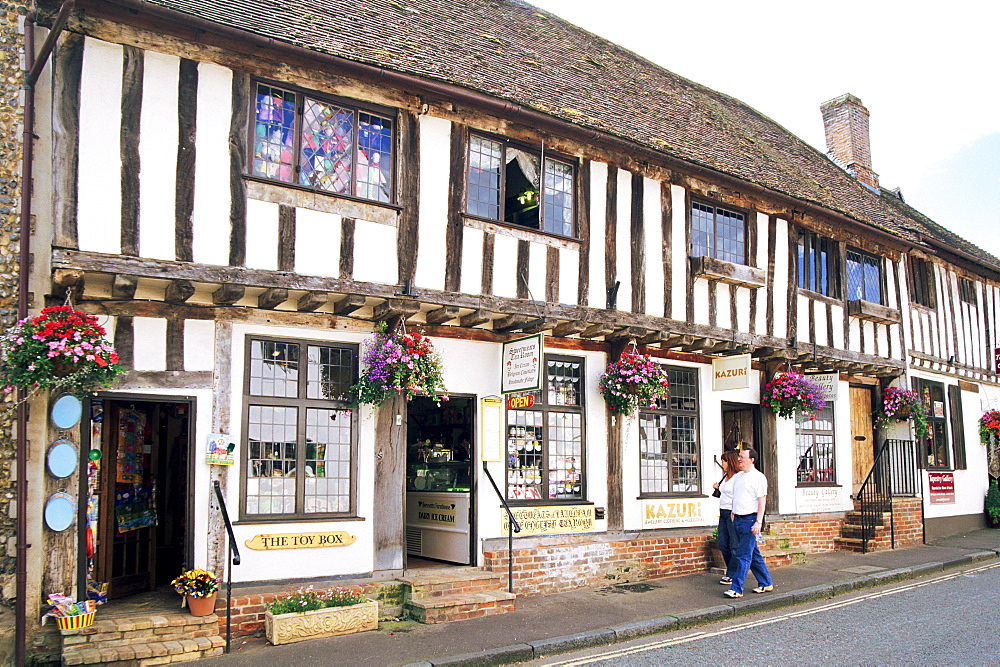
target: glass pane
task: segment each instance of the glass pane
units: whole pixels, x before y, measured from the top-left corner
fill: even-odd
[[[699,488],[696,418],[689,416],[672,416],[671,421],[671,439],[672,443],[671,470],[671,476],[672,492],[697,492]]]
[[[316,399],[343,400],[353,382],[353,364],[354,354],[352,349],[320,346],[308,346],[307,398]]]
[[[798,274],[797,284],[798,288],[811,289],[810,284],[806,277],[810,272],[809,263],[806,258],[805,248],[801,236],[797,247],[797,276]]]
[[[678,411],[692,412],[696,413],[698,408],[697,401],[698,392],[697,387],[697,371],[684,369],[670,368],[669,373],[669,405],[671,410]]]
[[[542,413],[538,411],[518,410],[507,410],[507,498],[513,500],[542,499],[541,491],[544,473]]]
[[[640,477],[641,493],[665,493],[670,491],[669,478],[670,455],[669,444],[669,427],[670,419],[668,415],[648,413],[641,413],[639,422],[640,448]]]
[[[547,373],[547,405],[570,406],[579,406],[582,398],[581,383],[582,364],[578,362],[560,361],[548,361],[546,365]]]
[[[390,120],[359,111],[358,121],[357,196],[381,202],[391,202],[392,124]]]
[[[864,298],[863,285],[863,280],[862,259],[860,254],[856,252],[848,251],[846,261],[847,282],[848,300],[858,300]]]
[[[549,471],[548,486],[548,498],[582,498],[582,479],[581,475],[582,449],[582,415],[567,413],[550,413],[548,417],[548,467]]]
[[[297,428],[296,409],[288,408],[250,405],[249,410],[248,426],[247,489],[246,507],[249,514],[272,514],[293,513],[295,509],[295,485],[294,472],[296,460],[296,436]]]
[[[695,257],[703,256],[714,257],[714,209],[699,203],[692,203],[691,237],[692,248],[691,255]]]
[[[501,189],[500,180],[502,157],[502,144],[475,136],[470,136],[470,152],[467,199],[467,212],[472,215],[498,220],[500,216],[500,195]]]
[[[253,161],[252,171],[253,175],[289,182],[293,182],[293,152],[296,94],[258,83],[255,106]]]
[[[351,465],[351,438],[352,420],[346,411],[319,409],[306,409],[305,484],[305,513],[325,513],[346,512],[350,511]]]
[[[547,159],[545,163],[545,184],[543,217],[545,231],[568,236],[574,236],[573,224],[574,218],[574,171],[571,165]]]
[[[351,156],[353,148],[353,133],[354,111],[307,98],[303,109],[300,184],[335,193],[351,193]]]
[[[833,408],[831,402],[827,402],[823,410],[817,412],[814,420],[801,414],[796,414],[796,454],[798,459],[797,480],[799,484],[822,484],[835,482],[833,422]]]
[[[257,396],[286,397],[297,397],[298,369],[298,344],[253,340],[250,344],[250,365],[249,394]]]
[[[745,263],[745,217],[739,213],[716,208],[716,225],[715,229],[717,246],[717,258],[729,262],[741,264]]]

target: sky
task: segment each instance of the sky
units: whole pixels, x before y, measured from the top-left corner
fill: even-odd
[[[1000,3],[996,0],[952,0],[946,3],[887,0],[831,3],[808,0],[527,0],[535,5],[627,48],[677,74],[743,101],[825,153],[826,149],[820,110],[821,103],[845,93],[856,95],[869,110],[873,168],[884,188],[900,188],[906,202],[934,221],[1000,258],[1000,32]]]

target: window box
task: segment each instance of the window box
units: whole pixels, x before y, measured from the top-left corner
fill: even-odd
[[[847,302],[847,311],[850,316],[869,321],[882,324],[897,324],[901,322],[901,318],[899,310],[891,308],[860,299],[855,300],[851,300]]]
[[[704,256],[691,258],[692,270],[694,276],[753,289],[761,288],[766,285],[766,272],[761,269]]]

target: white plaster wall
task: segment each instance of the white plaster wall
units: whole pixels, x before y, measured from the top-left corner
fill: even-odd
[[[548,246],[540,243],[531,242],[529,245],[529,259],[528,274],[529,298],[538,301],[546,301],[547,263],[547,256]]]
[[[718,327],[726,329],[732,328],[733,324],[731,316],[732,311],[731,306],[732,301],[735,297],[736,288],[727,284],[721,282],[716,284],[716,322]],[[712,289],[711,285],[708,289]]]
[[[671,275],[667,277],[671,282],[671,312],[666,315],[670,318],[682,321],[686,320],[686,300],[688,296],[686,288],[686,268],[688,264],[688,246],[689,242],[686,231],[686,213],[687,209],[686,190],[678,185],[671,185],[670,189],[672,205],[671,258]]]
[[[215,337],[215,320],[200,320],[186,319],[184,323],[184,371],[209,371],[214,369]]]
[[[134,348],[134,369],[144,371],[161,371],[166,369],[166,319],[156,318],[134,317],[133,322],[133,333],[136,344]]]
[[[837,349],[844,349],[844,334],[843,323],[846,316],[844,309],[841,305],[834,304],[830,311],[831,317],[834,323],[833,330],[833,339],[829,345]]]
[[[296,209],[295,260],[295,271],[301,274],[339,278],[342,220],[341,216],[300,207]]]
[[[589,290],[588,305],[592,308],[604,308],[606,304],[606,294],[607,282],[605,274],[605,237],[606,219],[605,215],[608,168],[607,164],[595,161],[591,163],[590,186],[591,192],[589,274]]]
[[[232,98],[232,73],[229,69],[209,63],[199,63],[198,71],[197,107],[195,148],[196,154],[194,202],[192,214],[193,242],[193,260],[198,263],[228,266],[231,231],[230,214],[231,199],[229,139]]]
[[[77,225],[80,250],[116,254],[120,252],[121,209],[121,159],[120,148],[122,79],[123,73],[123,47],[85,37],[80,89],[78,197]]]
[[[828,346],[830,343],[828,335],[827,318],[827,309],[825,304],[818,302],[813,305],[814,309],[815,327],[815,337],[817,345]]]
[[[660,182],[644,177],[643,202],[645,242],[645,260],[646,314],[658,317],[663,316],[665,311],[664,304],[664,267],[662,256],[663,227],[660,200]]]
[[[689,296],[694,302],[694,323],[698,324],[709,325],[709,290],[711,287],[708,281],[702,278],[695,278],[692,292]],[[679,290],[683,293],[683,289]],[[685,318],[681,317],[682,321]]]
[[[580,254],[578,246],[568,248],[560,248],[559,253],[559,289],[558,302],[563,304],[578,305],[579,301],[579,268]]]
[[[450,174],[450,141],[451,123],[447,120],[424,115],[418,118],[419,136],[419,177],[420,181],[418,247],[415,280],[417,286],[440,290],[444,289],[445,269],[446,235],[448,216],[448,193]],[[470,292],[464,288],[465,282],[463,265],[463,292],[480,294],[480,280],[476,280],[476,289]],[[469,247],[463,243],[463,262]],[[475,254],[481,258],[481,244]],[[470,230],[466,228],[464,233],[468,234]]]
[[[750,317],[751,304],[756,297],[754,294],[760,290],[753,290],[743,287],[730,287],[731,291],[736,301],[737,309],[737,321],[733,325],[738,331],[747,332],[751,331],[751,325],[756,326],[756,322],[751,322]],[[753,331],[760,333],[763,330],[754,328]]]
[[[484,232],[478,229],[470,227],[465,227],[463,232],[460,289],[463,294],[482,294],[482,277]],[[444,259],[443,254],[444,248],[442,243],[440,248],[432,249],[435,254],[441,254],[440,263],[444,266]],[[425,250],[422,246],[417,257],[423,256]]]
[[[796,323],[798,340],[803,342],[808,341],[809,323],[809,312],[812,307],[812,301],[807,297],[801,294],[796,293],[793,297],[797,300]],[[775,304],[776,311],[780,308],[785,309],[780,299],[776,295]]]
[[[617,204],[616,209],[617,215],[616,244],[616,279],[621,283],[617,295],[617,309],[623,311],[632,311],[632,281],[631,258],[633,245],[637,240],[632,238],[631,229],[631,208],[632,186],[631,173],[625,170],[618,169],[616,174],[617,182]]]
[[[178,83],[180,58],[146,50],[144,54],[144,65],[138,153],[140,162],[139,185],[139,256],[171,260],[176,258],[175,207],[178,142]]]
[[[773,317],[774,335],[779,338],[788,338],[788,309],[784,296],[787,292],[787,288],[789,265],[789,258],[788,253],[781,250],[788,247],[788,222],[780,217],[775,219],[775,243],[773,283],[770,287],[772,291],[774,302]]]
[[[249,268],[267,270],[277,270],[278,264],[277,260],[279,233],[279,206],[273,203],[256,200],[248,199],[247,204],[246,251],[246,266]]]
[[[755,266],[764,270],[765,274],[769,264],[768,253],[769,215],[757,212],[757,219],[758,228],[756,262]],[[751,291],[750,298],[756,300],[756,319],[753,330],[758,333],[766,333],[767,322],[766,318],[767,310],[767,294],[772,285],[765,285],[765,287]]]
[[[848,349],[852,351],[858,351],[860,348],[861,321],[853,317],[848,317]]]
[[[501,234],[495,234],[494,244],[493,294],[497,296],[516,298],[517,274],[517,239]]]
[[[358,281],[389,284],[398,284],[398,268],[396,246],[396,236],[397,228],[394,226],[358,219],[355,224],[354,280]]]

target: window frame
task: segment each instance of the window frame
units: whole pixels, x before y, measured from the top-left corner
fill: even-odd
[[[256,77],[251,79],[251,90],[248,105],[247,154],[245,168],[247,178],[324,195],[377,205],[394,207],[398,205],[399,133],[399,111],[392,108],[337,96],[325,94],[299,86],[286,84]],[[352,129],[354,143],[352,155],[350,192],[338,192],[300,183],[302,126],[304,103],[307,99],[326,104],[335,105],[352,111],[353,120]],[[255,173],[254,162],[255,157],[254,146],[256,139],[255,127],[257,120],[257,98],[259,86],[266,86],[296,95],[295,116],[293,127],[294,139],[292,154],[294,161],[292,165],[293,177],[291,181]],[[387,188],[389,202],[358,195],[357,165],[359,113],[373,115],[388,121],[392,124],[390,140],[390,167],[386,170],[389,180]]]
[[[978,291],[976,287],[976,281],[964,277],[958,276],[958,289],[961,302],[969,304],[974,307],[978,307]]]
[[[462,213],[468,217],[510,227],[514,229],[527,230],[557,237],[575,240],[579,240],[579,217],[580,179],[579,160],[568,155],[546,149],[544,142],[537,146],[484,132],[470,131],[468,135],[465,156],[466,161]],[[538,159],[541,172],[539,186],[538,203],[539,219],[537,228],[508,221],[506,208],[507,180],[505,167],[508,163],[506,154],[510,148],[532,155]],[[470,189],[474,185],[471,178],[473,141],[475,139],[498,143],[501,148],[501,164],[499,188],[497,194],[499,200],[497,205],[498,213],[496,218],[471,211]],[[572,234],[567,234],[545,229],[546,218],[544,216],[546,208],[545,163],[549,161],[570,167],[572,182],[572,202],[570,207],[572,219]]]
[[[308,350],[309,346],[339,349],[351,356],[351,383],[358,381],[360,345],[353,343],[249,334],[245,337],[240,448],[240,478],[239,519],[236,523],[284,523],[354,519],[358,517],[359,423],[357,411],[351,410],[348,401],[307,397],[309,379]],[[307,462],[306,417],[309,409],[339,410],[350,413],[350,447],[348,509],[340,512],[304,512],[306,475],[295,475],[295,511],[288,513],[249,513],[247,509],[250,451],[249,429],[251,407],[296,408],[296,447],[295,470],[302,470]],[[252,346],[257,342],[299,346],[299,363],[296,384],[296,397],[287,397],[250,394]]]
[[[689,222],[689,256],[694,257],[708,257],[738,265],[751,266],[750,247],[750,216],[748,211],[735,207],[722,205],[707,200],[697,199],[692,199],[687,209]],[[739,261],[728,257],[734,253],[719,250],[719,239],[724,237],[720,237],[719,233],[720,223],[718,214],[720,210],[732,215],[739,215],[742,219],[742,237],[739,241],[741,252]],[[711,208],[712,222],[711,243],[706,253],[696,248],[695,211],[696,206]]]
[[[836,415],[834,402],[826,401],[825,407],[812,418],[801,413],[796,413],[795,426],[796,447],[795,451],[797,463],[796,472],[796,486],[801,487],[837,486],[836,445]],[[830,428],[822,430],[815,428],[817,421],[829,411]],[[817,453],[820,444],[829,446],[825,456],[819,457]],[[817,468],[817,461],[820,457],[824,459],[830,464],[825,468]],[[802,467],[807,456],[811,457],[813,463],[812,467]],[[817,442],[820,437],[829,438],[828,442]],[[803,448],[804,440],[808,440],[808,446]]]
[[[927,308],[936,309],[937,305],[936,292],[936,280],[934,264],[926,259],[910,255],[908,259],[908,267],[910,294],[910,302]]]
[[[913,378],[913,385],[925,407],[927,414],[928,434],[917,438],[917,445],[919,449],[919,460],[922,468],[929,470],[953,470],[953,463],[954,459],[949,438],[949,402],[944,383],[918,378]],[[939,437],[943,442],[943,450],[938,448],[938,453],[943,452],[945,456],[943,463],[935,456],[933,464],[930,459],[936,455],[930,449],[934,444],[934,437]],[[943,415],[939,417],[934,415],[935,392],[939,393],[943,411]]]
[[[834,240],[807,229],[800,229],[797,242],[796,271],[797,288],[832,298],[837,298],[840,291],[839,279],[839,244]],[[816,260],[822,255],[826,255],[825,270],[825,285],[820,285],[820,263]],[[809,268],[808,277],[805,271]]]
[[[852,247],[847,247],[844,259],[845,273],[844,282],[846,289],[846,300],[851,301],[859,300],[880,305],[885,305],[886,291],[886,273],[883,257]],[[869,294],[866,281],[864,268],[867,264],[865,260],[873,260],[878,269],[878,278],[877,282],[879,297],[877,301],[867,298]],[[850,266],[852,259],[852,255],[858,256],[861,266],[861,294],[857,296],[853,293]]]
[[[505,485],[504,490],[507,503],[512,506],[526,506],[556,504],[588,504],[587,473],[586,400],[586,358],[554,354],[543,354],[543,388],[533,392],[525,392],[519,395],[532,395],[536,398],[533,406],[524,408],[513,408],[505,406],[506,455],[504,459]],[[580,416],[580,451],[575,470],[579,481],[579,494],[568,497],[551,497],[551,485],[559,483],[552,478],[554,471],[549,468],[551,440],[549,436],[549,417],[554,414],[572,414]],[[518,485],[512,482],[512,477],[516,478],[515,470],[522,470],[517,449],[518,445],[515,430],[522,426],[511,422],[512,413],[526,413],[541,412],[541,448],[539,457],[545,468],[538,485],[542,492],[540,498],[512,498],[512,489]],[[576,405],[568,405],[549,402],[550,388],[547,371],[550,362],[579,364]],[[511,468],[512,456],[518,456],[519,468]],[[569,475],[563,483],[571,482]]]
[[[672,390],[667,400],[658,400],[654,409],[647,406],[640,407],[637,421],[639,430],[638,467],[640,498],[662,498],[703,496],[703,471],[699,462],[702,456],[702,441],[700,435],[700,426],[702,402],[700,392],[700,374],[697,368],[662,364],[668,373]],[[643,462],[654,459],[643,458],[651,454],[670,457],[671,462],[678,453],[673,436],[677,418],[693,419],[693,424],[688,428],[694,435],[693,469],[696,475],[693,488],[681,490],[656,491],[646,490],[652,481],[646,474],[647,465]],[[645,419],[656,417],[670,419],[669,440],[657,439],[661,446],[668,445],[668,451],[652,452],[644,451],[644,447],[648,447],[649,438],[644,438]],[[678,387],[685,386],[678,377],[681,372],[691,376],[693,391],[690,396],[679,396],[676,390]],[[677,484],[672,465],[667,467],[667,478],[658,481],[672,487]],[[693,409],[684,409],[678,406],[680,401],[693,401],[694,405]]]

